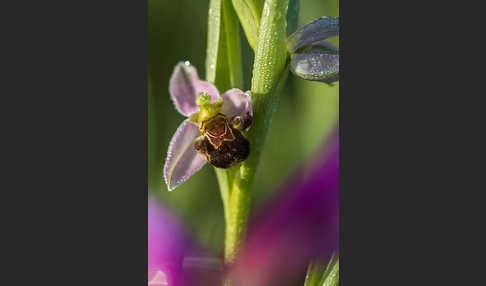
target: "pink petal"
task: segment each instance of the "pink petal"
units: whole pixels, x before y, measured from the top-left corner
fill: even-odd
[[[250,96],[251,95],[250,91],[244,92],[239,89],[235,88],[227,91],[222,95],[224,102],[222,108],[223,113],[230,119],[235,116],[238,115],[242,117],[242,119],[246,121],[249,117],[252,118],[253,116],[253,109]]]
[[[184,182],[202,167],[206,163],[206,159],[201,155],[197,153],[193,147],[194,139],[201,135],[199,129],[195,124],[185,120],[178,128],[171,140],[164,168],[164,177],[170,192],[171,191]]]
[[[148,281],[148,285],[154,286],[159,285],[182,286],[185,274],[183,264],[184,259],[193,256],[199,251],[194,240],[190,236],[188,229],[183,225],[181,220],[177,217],[165,206],[160,201],[153,197],[149,193],[148,200]]]
[[[174,102],[176,109],[182,114],[186,116],[198,111],[198,108],[196,104],[196,98],[199,93],[203,92],[209,94],[213,101],[219,99],[219,93],[215,86],[212,83],[200,80],[195,67],[191,65],[186,61],[185,63],[181,62],[176,65],[170,79],[169,86],[170,95]]]

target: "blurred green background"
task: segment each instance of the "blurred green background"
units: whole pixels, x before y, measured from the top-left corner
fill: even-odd
[[[213,167],[207,165],[190,179],[172,192],[169,192],[163,179],[162,170],[170,139],[184,117],[176,111],[170,98],[168,90],[169,79],[176,62],[188,60],[198,69],[200,78],[204,79],[207,32],[207,23],[209,0],[148,0],[148,45],[149,51],[148,76],[149,80],[148,117],[148,152],[149,192],[160,199],[169,209],[178,215],[201,244],[219,255],[223,252],[224,225],[223,208]],[[323,141],[336,126],[338,119],[339,95],[338,97],[339,82],[331,87],[325,84],[301,80],[290,74],[286,85],[280,96],[280,102],[273,119],[260,168],[256,178],[256,188],[253,194],[252,214],[279,193],[278,189],[298,167],[313,156]],[[299,26],[321,16],[338,16],[338,0],[301,0],[300,7]],[[242,32],[245,90],[250,89],[253,54]],[[330,41],[338,46],[337,38]]]

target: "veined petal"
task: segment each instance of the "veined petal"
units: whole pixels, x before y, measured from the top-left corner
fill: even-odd
[[[287,42],[287,46],[290,52],[294,52],[303,47],[328,38],[339,35],[339,18],[323,16],[301,27],[295,32],[288,37]]]
[[[215,86],[212,83],[200,80],[198,76],[196,68],[186,61],[185,63],[181,62],[176,65],[169,82],[169,91],[172,99],[173,99],[176,109],[182,114],[186,116],[198,111],[198,108],[196,102],[197,95],[202,92],[210,95],[213,101],[219,99],[219,93]]]
[[[222,112],[230,119],[237,115],[241,116],[241,120],[242,119],[244,123],[253,118],[253,109],[251,101],[251,91],[244,92],[236,88],[234,88],[227,91],[221,96],[224,100],[222,108]]]
[[[322,82],[331,83],[339,80],[339,55],[337,54],[329,53],[322,50],[313,49],[311,51],[299,54],[294,54],[292,55],[290,67],[292,72],[303,79]]]
[[[164,168],[164,177],[169,190],[171,191],[184,182],[202,167],[206,163],[206,159],[197,153],[193,146],[195,138],[201,135],[199,128],[188,120],[185,120],[178,128],[171,140]]]

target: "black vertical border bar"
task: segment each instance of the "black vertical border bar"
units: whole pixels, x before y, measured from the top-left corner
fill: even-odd
[[[68,284],[89,285],[147,285],[147,159],[147,112],[148,104],[147,45],[148,0],[126,1],[48,1],[6,2],[1,11],[8,30],[2,38],[2,46],[5,50],[2,65],[8,77],[2,84],[2,115],[9,126],[2,131],[2,142],[10,145],[3,148],[2,162],[7,172],[2,174],[2,218],[8,222],[2,224],[2,257],[7,265],[0,278],[0,285],[64,285]]]
[[[460,2],[442,3],[418,1],[339,1],[340,30],[340,81],[339,100],[340,153],[340,285],[474,285],[483,280],[484,250],[484,216],[477,211],[484,210],[484,191],[484,105],[479,102],[483,93],[484,72],[479,71],[483,47],[476,39],[482,27],[474,11],[483,11]],[[457,34],[463,46],[444,44]],[[459,57],[449,60],[458,52],[457,47],[463,47],[464,51]]]

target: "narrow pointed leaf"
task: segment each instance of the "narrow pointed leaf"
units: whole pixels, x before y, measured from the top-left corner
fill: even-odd
[[[305,279],[304,286],[336,286],[339,284],[332,284],[334,283],[338,283],[338,263],[339,257],[335,254],[333,254],[326,266],[320,259],[316,259],[316,260],[309,264],[306,275]]]
[[[206,79],[214,84],[216,76],[216,68],[218,56],[220,36],[221,34],[221,27],[222,23],[221,16],[221,0],[210,0],[208,16],[208,29],[206,57]]]
[[[300,0],[289,0],[287,16],[287,35],[289,35],[293,33],[297,30],[298,24],[298,19],[300,8]]]
[[[322,265],[317,261],[316,261],[309,264],[306,275],[305,279],[304,286],[319,286],[319,282],[321,278],[323,269],[324,266]]]
[[[232,88],[243,88],[243,79],[240,40],[238,21],[237,17],[231,4],[231,0],[210,0],[208,23],[208,32],[206,62],[206,79],[215,84],[218,89],[222,91]],[[229,208],[227,208],[230,189],[237,167],[226,170],[215,168],[225,208],[225,213]],[[224,217],[229,217],[226,213]]]
[[[171,140],[164,168],[164,178],[168,187],[169,191],[171,191],[184,182],[202,167],[206,163],[206,159],[197,153],[193,146],[195,138],[201,135],[198,126],[186,119],[178,128]]]
[[[262,10],[262,4],[261,0],[232,0],[233,6],[238,16],[246,37],[250,45],[255,52],[258,40],[258,33],[260,25],[260,21]]]
[[[287,46],[290,52],[294,52],[303,47],[328,38],[339,35],[339,18],[323,16],[301,27],[295,32],[288,37],[287,42]]]
[[[228,213],[225,252],[225,260],[230,263],[235,259],[245,231],[245,224],[248,214],[253,180],[268,129],[278,96],[278,89],[284,81],[287,73],[286,23],[286,14],[289,0],[265,0],[258,37],[258,44],[255,55],[252,79],[251,96],[255,116],[251,128],[248,133],[248,138],[252,147],[249,158],[242,163],[229,199],[231,206],[230,212]]]
[[[175,67],[169,82],[169,91],[176,108],[181,114],[187,116],[199,110],[196,104],[196,98],[199,93],[203,92],[209,94],[213,100],[219,99],[219,93],[215,86],[209,82],[203,81],[199,79],[196,68],[187,62],[185,63],[180,62]]]
[[[339,284],[339,258],[333,257],[329,263],[329,264],[321,279],[321,281],[318,286],[338,286]]]
[[[231,0],[211,0],[210,3],[208,27],[208,44],[206,60],[206,77],[208,81],[214,83],[219,90],[227,90],[234,87],[241,88],[243,84],[243,75],[242,70],[240,42],[238,19],[232,5]]]
[[[299,54],[292,54],[290,70],[296,75],[307,80],[331,83],[339,80],[339,55],[329,53],[319,50],[312,50],[308,52]]]

